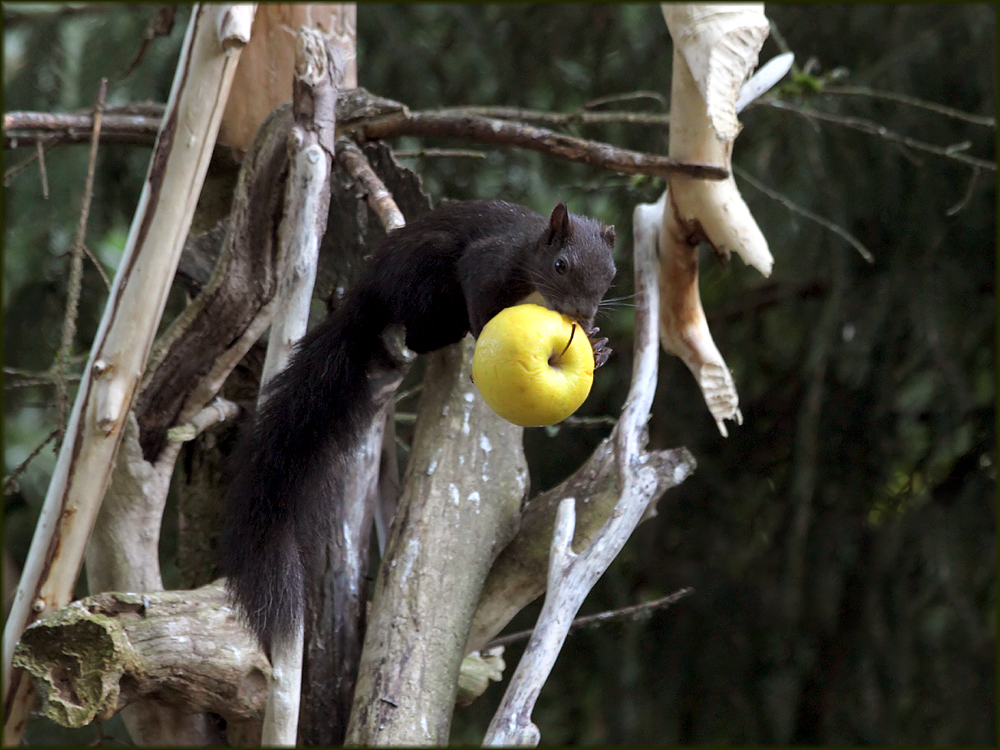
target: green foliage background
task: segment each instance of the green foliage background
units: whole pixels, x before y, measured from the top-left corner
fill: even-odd
[[[726,268],[703,256],[701,291],[716,342],[734,373],[745,421],[721,438],[684,364],[664,355],[650,432],[652,448],[687,445],[700,463],[694,476],[660,501],[658,517],[643,525],[584,605],[584,613],[629,605],[691,585],[696,593],[645,620],[584,631],[570,637],[534,713],[545,744],[720,743],[749,744],[993,744],[996,734],[995,170],[981,170],[837,124],[757,103],[744,111],[733,162],[752,177],[854,234],[875,256],[870,266],[842,239],[737,179],[776,257],[774,274],[766,280],[734,258]],[[360,85],[419,109],[471,103],[573,112],[596,98],[647,90],[669,98],[671,43],[657,5],[360,5],[357,11]],[[991,118],[996,108],[996,14],[993,5],[768,5],[768,16],[807,72],[775,94],[797,107],[876,121],[887,130],[985,159],[995,160],[996,129],[914,106],[863,96],[826,93],[824,86],[846,85],[893,91]],[[181,8],[172,35],[156,41],[134,73],[122,78],[156,6],[109,5],[85,14],[58,14],[55,6],[4,5],[4,110],[70,111],[90,107],[100,76],[110,77],[109,102],[165,101],[189,10]],[[50,199],[43,200],[36,165],[4,180],[4,367],[41,373],[50,366],[60,339],[68,262],[86,167],[86,148],[64,145],[46,154]],[[631,209],[663,191],[660,181],[624,177],[530,153],[474,146],[485,158],[412,158],[434,198],[503,197],[546,212],[558,199],[617,226],[619,275],[612,297],[631,294]],[[111,274],[120,254],[148,160],[149,148],[106,145],[101,149],[87,244]],[[5,369],[4,472],[8,475],[56,425],[52,387],[18,387]],[[604,429],[529,430],[526,439],[534,487],[547,488],[571,472],[605,433]],[[33,461],[5,502],[5,565],[22,562],[55,457],[50,445]],[[611,306],[600,322],[617,354],[600,372],[585,413],[617,415],[631,371],[631,309]],[[569,132],[640,150],[665,153],[667,132],[661,127],[574,125]],[[84,358],[107,295],[99,274],[87,264],[74,353]],[[453,742],[478,742],[503,688],[494,685],[482,700],[456,713]],[[666,99],[647,98],[604,104],[598,108],[663,111]],[[27,158],[33,148],[5,150],[5,171]],[[397,147],[468,145],[401,139]],[[511,628],[530,627],[536,608],[521,615]],[[783,51],[772,34],[760,58]],[[79,732],[66,741],[87,742],[95,735]],[[511,669],[521,648],[506,651]],[[56,737],[39,727],[36,742]]]

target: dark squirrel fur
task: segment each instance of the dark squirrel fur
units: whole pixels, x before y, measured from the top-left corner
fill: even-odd
[[[599,365],[611,353],[595,337],[594,316],[615,274],[613,260],[614,228],[568,212],[560,203],[547,219],[523,207],[498,201],[469,201],[444,204],[387,236],[375,251],[360,280],[348,291],[338,308],[299,342],[286,367],[268,385],[251,429],[240,441],[233,459],[233,478],[227,494],[224,527],[220,543],[220,564],[233,600],[268,652],[274,641],[288,636],[302,617],[306,571],[317,570],[317,554],[322,545],[320,517],[341,497],[325,466],[331,457],[348,456],[375,412],[368,376],[371,365],[389,357],[381,336],[387,325],[404,324],[406,346],[420,354],[460,341],[470,330],[475,337],[496,313],[538,291],[548,306],[577,320],[592,339]]]

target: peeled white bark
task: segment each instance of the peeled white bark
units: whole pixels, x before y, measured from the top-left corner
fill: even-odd
[[[698,244],[706,240],[720,257],[728,258],[734,250],[748,264],[769,276],[774,262],[766,241],[731,176],[723,181],[707,181],[675,176],[668,179],[668,190],[658,202],[645,210],[663,212],[659,242],[661,303],[660,314],[660,338],[664,350],[681,358],[695,377],[722,435],[727,435],[725,420],[742,421],[738,396],[730,372],[712,338],[698,293]],[[737,117],[737,101],[741,88],[756,65],[758,54],[769,29],[762,4],[691,5],[663,4],[662,11],[674,42],[669,156],[673,158],[731,168],[732,145],[741,127]]]
[[[741,128],[736,116],[736,101],[739,90],[756,66],[758,53],[770,29],[762,3],[728,3],[724,4],[663,4],[661,8],[674,44],[674,49],[682,55],[705,105],[710,122],[719,139],[728,143],[734,141]],[[671,129],[675,126],[672,108]]]

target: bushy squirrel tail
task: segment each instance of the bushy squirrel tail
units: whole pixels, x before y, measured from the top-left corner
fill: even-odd
[[[372,418],[375,410],[367,373],[381,346],[381,323],[348,304],[337,310],[300,340],[286,367],[268,383],[251,429],[242,436],[231,460],[232,478],[227,494],[219,561],[232,599],[269,654],[273,643],[290,635],[303,615],[306,572],[317,570],[331,509],[342,498],[339,464],[354,447],[361,431]]]

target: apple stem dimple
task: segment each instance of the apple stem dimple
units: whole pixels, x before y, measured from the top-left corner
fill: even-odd
[[[570,347],[572,343],[577,328],[577,324],[573,323],[572,325],[570,338],[561,353],[557,356],[550,358],[549,363],[550,365],[554,365],[563,357]]]

